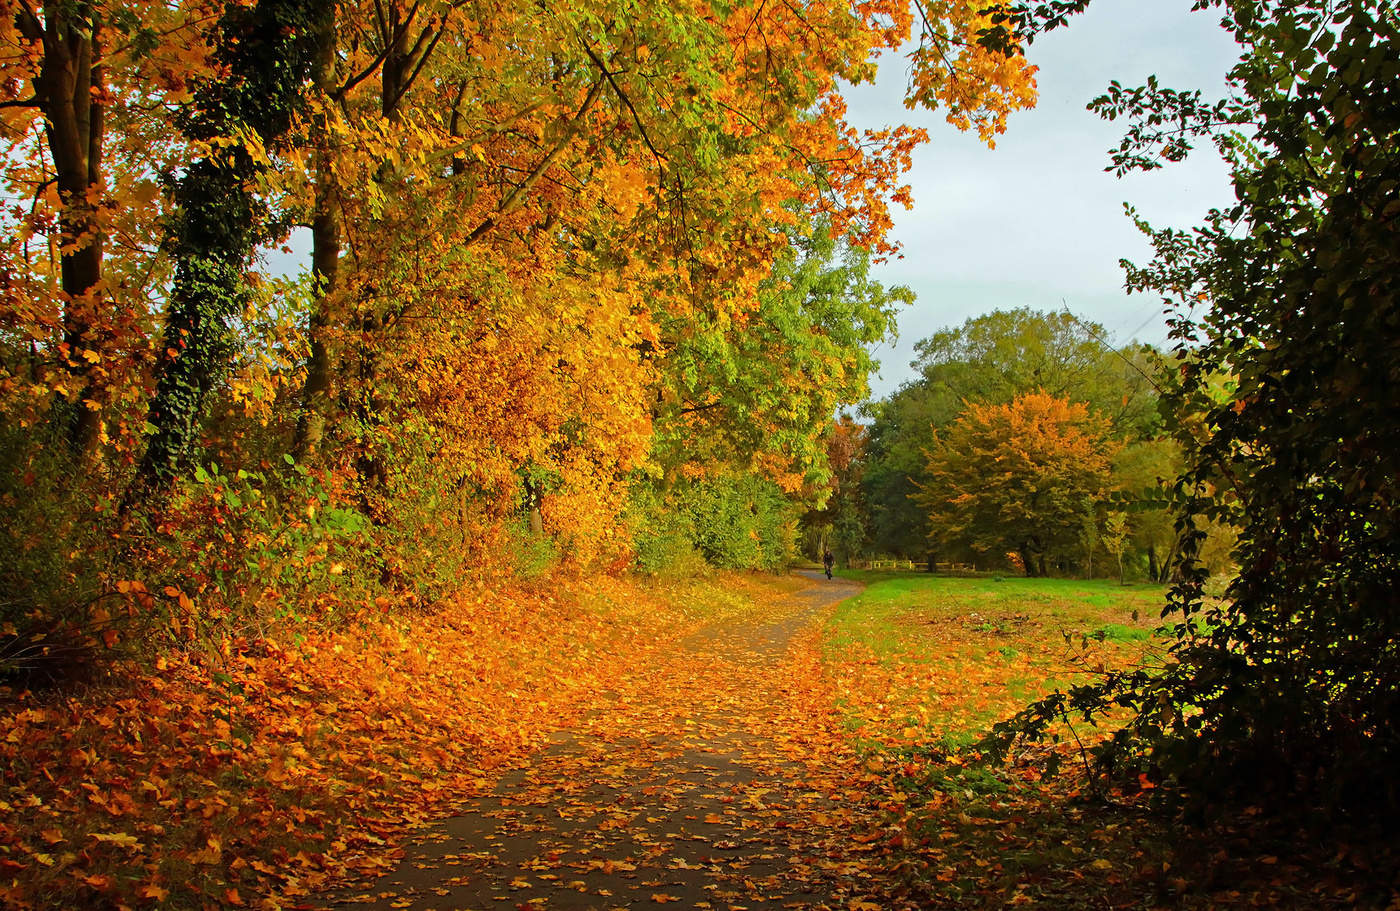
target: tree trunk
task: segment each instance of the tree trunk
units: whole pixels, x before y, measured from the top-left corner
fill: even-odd
[[[380,39],[384,42],[385,54],[381,69],[381,116],[392,125],[401,121],[400,105],[419,73],[424,62],[432,53],[445,25],[431,20],[411,43],[410,38],[418,8],[416,3],[404,17],[395,2],[386,5],[387,18],[380,19]],[[356,460],[358,478],[368,506],[368,490],[383,486],[388,478],[388,468],[380,454],[375,450],[372,431],[383,422],[376,388],[383,332],[392,322],[391,316],[375,313],[375,303],[366,300],[360,317],[361,331],[356,353],[361,387],[353,398],[356,416],[367,446]],[[373,222],[366,232],[374,237],[381,228]],[[388,179],[389,172],[385,166],[376,180]],[[370,515],[373,520],[377,511],[370,509]]]
[[[268,218],[256,189],[256,180],[263,167],[245,149],[236,148],[193,162],[177,185],[175,199],[180,213],[173,242],[176,271],[165,332],[164,352],[157,366],[157,388],[147,416],[154,429],[126,502],[166,489],[198,449],[201,426],[210,395],[222,379],[237,348],[232,324],[242,315],[250,293],[246,273],[258,244],[268,239]],[[271,146],[290,128],[293,114],[313,64],[317,17],[326,15],[326,5],[310,0],[260,0],[251,8],[229,6],[220,22],[220,59],[229,66],[229,78],[202,88],[186,132],[194,139],[205,140],[247,128]],[[279,61],[276,70],[266,70],[268,60]]]
[[[339,187],[334,167],[336,154],[324,115],[313,127],[315,190],[311,228],[312,240],[312,268],[316,291],[308,330],[310,350],[300,412],[292,450],[299,460],[314,455],[322,441],[332,398],[332,371],[328,334],[332,323],[331,306],[338,284],[342,237],[339,208]],[[336,19],[333,5],[331,11],[322,17],[313,77],[323,103],[331,103],[336,75]]]
[[[95,207],[102,188],[102,150],[104,135],[103,72],[100,60],[101,21],[86,6],[60,2],[45,3],[43,24],[25,12],[16,19],[26,38],[42,42],[43,56],[34,86],[37,103],[44,116],[47,143],[53,160],[59,197],[60,281],[65,300],[62,327],[66,366],[77,392],[76,403],[57,406],[63,417],[65,435],[73,451],[92,456],[100,439],[102,394],[94,375],[95,357],[101,358],[103,344],[100,336],[101,286],[105,236]]]

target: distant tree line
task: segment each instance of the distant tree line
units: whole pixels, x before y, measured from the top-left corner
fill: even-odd
[[[808,525],[827,528],[839,559],[847,562],[875,555],[927,563],[963,563],[990,570],[1010,569],[1030,575],[1126,575],[1159,582],[1169,579],[1179,543],[1167,495],[1183,465],[1180,447],[1166,432],[1158,408],[1159,352],[1147,345],[1112,348],[1103,327],[1064,312],[1050,313],[1022,309],[988,313],[934,334],[916,345],[919,376],[885,399],[866,406],[867,426],[846,418],[832,430],[827,453],[836,479],[827,508],[808,516]],[[1214,528],[1205,557],[1217,572],[1228,568],[1229,530]]]

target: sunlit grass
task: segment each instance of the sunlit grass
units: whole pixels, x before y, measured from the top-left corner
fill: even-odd
[[[919,574],[852,573],[842,574],[868,582],[864,593],[841,604],[828,622],[826,654],[837,673],[841,703],[848,727],[863,737],[894,745],[969,740],[1040,696],[1109,670],[1129,666],[1166,644],[1155,635],[1166,593],[1164,586],[1120,586],[1115,581],[997,577],[960,578]]]

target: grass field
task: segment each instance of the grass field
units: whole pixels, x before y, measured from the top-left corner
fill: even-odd
[[[949,747],[964,743],[1039,696],[1100,672],[1158,656],[1166,642],[1154,634],[1165,599],[1164,586],[1121,586],[1112,581],[991,577],[964,578],[851,571],[840,575],[867,583],[865,593],[842,604],[828,623],[827,655],[848,670],[842,676],[841,698],[850,729],[886,745],[937,742]]]
[[[1156,790],[1139,790],[1131,781],[1089,786],[1079,752],[1103,732],[1080,723],[1055,746],[1067,762],[1058,777],[1043,776],[1038,761],[1051,747],[1028,750],[1011,766],[985,764],[972,745],[994,725],[1038,696],[1111,669],[1159,659],[1168,641],[1157,632],[1166,588],[1101,581],[981,577],[971,578],[851,571],[840,574],[868,585],[864,593],[841,604],[826,623],[824,657],[844,722],[890,802],[889,840],[901,847],[911,895],[920,906],[989,909],[1024,905],[1060,909],[1139,908],[1385,908],[1393,897],[1386,875],[1375,872],[1387,861],[1363,840],[1308,844],[1293,829],[1269,831],[1246,814],[1209,829],[1184,828],[1152,805]]]

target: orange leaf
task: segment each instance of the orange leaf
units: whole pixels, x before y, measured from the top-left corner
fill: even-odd
[[[138,895],[163,903],[168,896],[169,891],[152,883],[147,883],[138,889]]]

